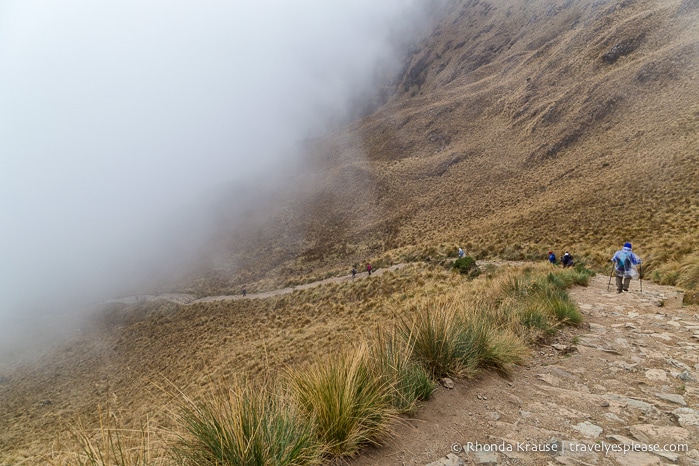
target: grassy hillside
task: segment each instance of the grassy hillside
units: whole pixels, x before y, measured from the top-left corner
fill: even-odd
[[[466,246],[474,254],[512,258],[539,257],[552,248],[561,254],[564,249],[601,265],[624,241],[632,241],[658,279],[692,285],[680,268],[696,270],[699,223],[699,79],[699,7],[696,1],[562,1],[521,2],[449,1],[437,17],[432,33],[407,51],[401,72],[386,84],[393,89],[390,100],[371,115],[326,138],[307,141],[309,171],[295,177],[282,200],[259,210],[270,214],[262,225],[238,230],[219,244],[231,268],[209,269],[199,287],[232,287],[264,277],[278,279],[369,260],[401,247],[418,253],[439,244]]]
[[[562,326],[579,323],[581,316],[562,289],[575,283],[587,283],[588,274],[570,269],[553,274],[547,264],[521,270],[487,267],[476,281],[451,270],[450,263],[416,263],[370,278],[349,279],[277,297],[184,305],[153,303],[111,307],[83,329],[82,334],[41,359],[31,368],[1,369],[5,378],[0,386],[0,420],[0,464],[210,464],[206,462],[176,462],[171,453],[185,435],[194,455],[207,453],[186,431],[192,416],[218,419],[239,412],[241,400],[227,398],[231,393],[253,402],[262,389],[279,394],[273,399],[295,407],[288,391],[304,396],[297,407],[312,411],[319,407],[320,388],[332,407],[339,387],[354,386],[331,371],[348,363],[347,371],[369,365],[382,399],[390,401],[376,438],[361,440],[366,433],[360,425],[351,438],[324,439],[321,453],[328,457],[354,455],[362,445],[381,441],[398,413],[413,412],[418,401],[429,397],[434,381],[422,388],[408,385],[400,395],[390,393],[404,382],[413,380],[420,367],[419,384],[444,376],[468,378],[485,369],[506,373],[530,356],[526,345],[546,338]],[[398,367],[407,369],[407,375],[384,373]],[[88,460],[92,449],[106,459]],[[311,412],[302,423],[320,422]],[[331,377],[332,386],[322,389],[325,377]],[[333,425],[336,415],[328,415],[322,420]],[[115,452],[132,458],[126,461],[114,458]],[[323,428],[312,437],[329,435]]]
[[[394,273],[263,299],[182,306],[164,303],[112,308],[73,340],[31,368],[0,368],[0,448],[9,464],[25,458],[52,457],[60,465],[61,454],[74,446],[65,435],[79,418],[92,428],[99,423],[100,408],[121,425],[153,424],[165,429],[172,427],[168,383],[192,394],[208,393],[215,384],[244,375],[258,381],[279,380],[288,367],[303,367],[382,326],[391,325],[442,297],[469,297],[468,309],[481,308],[492,284],[483,277],[470,284],[439,263],[459,245],[474,256],[507,259],[543,259],[547,250],[570,250],[577,259],[602,267],[625,240],[644,258],[646,277],[696,290],[699,282],[699,0],[494,1],[454,0],[435,12],[433,30],[406,50],[401,71],[385,83],[386,102],[373,113],[325,137],[305,141],[306,166],[279,184],[277,195],[245,201],[247,208],[223,222],[210,255],[181,289],[199,294],[238,293],[244,283],[250,293],[349,273],[351,265],[410,263]],[[237,194],[223,195],[219,209],[236,204]],[[518,295],[506,302],[516,311]]]

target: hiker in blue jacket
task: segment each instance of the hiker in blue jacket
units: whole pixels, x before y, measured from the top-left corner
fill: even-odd
[[[622,293],[622,291],[629,291],[629,284],[631,279],[638,277],[638,273],[635,267],[641,264],[641,260],[637,255],[632,252],[632,245],[630,242],[626,242],[621,250],[617,251],[611,260],[615,266],[617,293]]]

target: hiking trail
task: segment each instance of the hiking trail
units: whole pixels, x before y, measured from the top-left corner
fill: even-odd
[[[613,285],[607,290],[609,277],[595,276],[588,287],[576,287],[568,291],[585,317],[581,327],[563,329],[549,344],[535,348],[528,364],[515,368],[510,381],[488,372],[474,380],[457,382],[451,391],[440,386],[433,399],[420,408],[415,418],[405,420],[386,446],[366,451],[350,465],[355,466],[410,465],[455,466],[469,464],[492,465],[610,465],[637,466],[670,464],[699,465],[699,310],[696,306],[682,307],[682,294],[672,288],[644,282],[641,294],[638,280],[632,280],[631,291],[617,294]],[[660,451],[648,451],[657,444]]]
[[[227,301],[243,299],[260,299],[292,293],[297,290],[303,290],[331,283],[336,283],[353,280],[351,274],[338,277],[333,277],[309,283],[267,291],[255,293],[248,292],[246,296],[242,296],[242,294],[232,295],[223,295],[209,296],[198,298],[193,294],[175,293],[147,294],[117,298],[101,302],[99,305],[117,303],[128,304],[132,304],[140,302],[163,300],[185,305],[200,303],[220,301]],[[387,267],[372,270],[372,275],[380,276],[384,273],[402,268],[408,264],[402,263]],[[356,273],[356,279],[362,279],[369,277],[367,272]]]
[[[455,466],[470,464],[491,465],[659,465],[668,464],[699,465],[699,308],[695,306],[682,307],[682,294],[675,289],[645,281],[641,293],[639,280],[632,280],[631,291],[617,294],[613,281],[608,288],[609,276],[593,276],[588,287],[576,287],[568,291],[585,318],[581,327],[565,327],[547,344],[533,349],[528,363],[515,369],[509,381],[493,373],[484,373],[474,380],[457,381],[453,389],[439,388],[432,399],[422,407],[414,418],[404,420],[396,429],[396,436],[383,447],[363,451],[360,457],[349,463],[354,466],[410,465]],[[126,303],[163,299],[185,305],[212,301],[265,298],[332,283],[352,280],[351,274],[265,292],[197,298],[192,295],[170,293],[122,298],[109,301]],[[372,272],[377,275],[405,266],[399,264]],[[355,279],[364,279],[369,276],[363,271]]]

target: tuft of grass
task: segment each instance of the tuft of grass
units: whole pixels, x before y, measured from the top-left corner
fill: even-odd
[[[582,315],[578,310],[576,306],[565,292],[560,292],[550,298],[548,304],[549,307],[560,323],[567,325],[579,325],[583,319]]]
[[[699,255],[695,254],[685,257],[680,263],[677,281],[677,285],[687,290],[699,290]]]
[[[528,307],[520,313],[520,321],[527,329],[536,329],[540,331],[545,335],[553,335],[556,331],[556,327],[552,325],[548,316],[538,308],[532,307]]]
[[[307,420],[300,415],[291,404],[284,402],[283,397],[276,395],[265,388],[253,388],[246,384],[237,382],[229,389],[222,389],[211,394],[207,399],[196,401],[184,396],[178,422],[183,431],[172,453],[179,465],[194,466],[208,464],[226,466],[313,465],[321,463],[323,450]]]
[[[462,322],[452,307],[445,303],[437,303],[429,301],[416,313],[412,321],[402,320],[398,325],[398,330],[413,349],[413,358],[423,366],[434,379],[446,376],[455,377],[465,377],[474,375],[477,369],[477,363],[472,352],[472,339],[470,335],[464,332]]]
[[[69,454],[64,458],[65,464],[84,466],[149,466],[161,464],[166,464],[167,455],[161,444],[154,441],[152,432],[148,422],[144,425],[131,429],[122,427],[115,412],[108,410],[104,412],[100,406],[99,411],[100,428],[95,431],[90,431],[80,423],[70,432],[77,445],[77,452]]]
[[[368,348],[364,345],[348,352],[340,352],[310,366],[307,370],[291,372],[289,377],[291,392],[301,409],[311,421],[317,436],[325,445],[329,453],[336,457],[354,456],[364,445],[379,445],[390,433],[390,427],[396,416],[396,410],[392,404],[394,393],[386,378],[375,374],[368,361]]]
[[[412,322],[402,321],[397,329],[413,347],[413,358],[425,367],[434,379],[445,376],[456,377],[471,377],[481,369],[494,370],[503,375],[509,374],[513,364],[521,363],[526,357],[528,350],[523,340],[508,328],[509,320],[498,308],[488,307],[470,311],[462,305],[459,295],[454,295],[451,300],[444,300],[436,303],[432,301],[423,303],[424,308],[415,314]]]
[[[504,376],[510,375],[513,365],[523,363],[529,351],[525,343],[511,331],[494,328],[491,321],[481,318],[474,318],[465,327],[465,332],[471,345],[470,354],[475,355],[477,366],[482,369],[493,370]]]
[[[578,325],[582,320],[582,316],[564,289],[574,285],[586,285],[593,273],[585,268],[573,269],[562,269],[553,271],[547,266],[538,266],[531,268],[506,270],[501,274],[492,278],[483,286],[477,298],[473,300],[471,305],[480,316],[489,318],[490,325],[510,331],[529,342],[534,342],[553,334],[562,325]]]
[[[576,272],[560,271],[559,273],[548,273],[545,280],[536,280],[531,287],[531,292],[527,295],[525,312],[529,315],[532,311],[537,312],[543,312],[553,318],[555,322],[554,326],[563,325],[579,325],[582,321],[582,315],[577,309],[577,307],[565,291],[565,288],[571,286],[578,280],[582,279],[584,275],[581,275]]]
[[[429,400],[437,386],[424,367],[412,359],[413,350],[409,343],[399,336],[395,328],[391,331],[383,329],[378,331],[373,343],[369,350],[369,364],[376,376],[385,378],[391,389],[391,405],[401,413],[412,415],[417,411],[417,402]]]

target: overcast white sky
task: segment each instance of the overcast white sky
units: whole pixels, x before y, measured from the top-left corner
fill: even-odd
[[[119,276],[119,262],[149,246],[143,240],[168,216],[218,183],[251,179],[270,170],[296,140],[319,132],[330,113],[343,111],[350,96],[370,81],[375,64],[391,55],[388,37],[395,27],[414,17],[417,0],[271,0],[264,2],[257,0],[127,0],[111,1],[79,0],[0,0],[0,326],[35,298],[84,287],[93,287]]]

